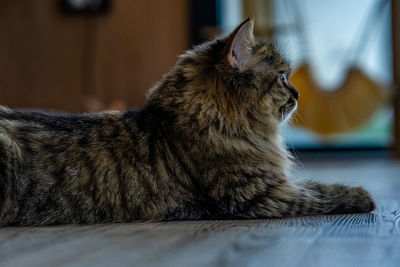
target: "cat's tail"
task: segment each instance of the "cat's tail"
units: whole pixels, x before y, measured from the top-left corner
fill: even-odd
[[[8,112],[12,111],[9,107],[2,105],[0,105],[0,111],[3,111]]]
[[[21,153],[20,149],[18,145],[9,135],[4,128],[0,124],[0,225],[5,225],[17,215],[18,209],[15,205],[13,200],[19,193],[20,188],[16,188],[15,186],[17,183],[19,177],[15,177],[19,172],[19,162],[21,162]]]

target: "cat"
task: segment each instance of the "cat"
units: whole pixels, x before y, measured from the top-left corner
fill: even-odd
[[[306,215],[368,212],[376,207],[369,193],[359,187],[349,187],[338,184],[328,185],[310,181],[295,183],[288,179],[292,159],[282,144],[279,128],[295,109],[299,94],[289,81],[290,67],[272,43],[255,39],[253,35],[253,21],[249,19],[240,24],[230,35],[204,43],[184,53],[168,73],[149,92],[146,105],[138,111],[114,111],[74,115],[15,110],[0,108],[0,225],[5,226],[112,223],[116,222],[211,219],[272,218]]]

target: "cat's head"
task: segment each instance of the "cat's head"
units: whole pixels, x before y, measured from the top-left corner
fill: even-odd
[[[198,46],[182,55],[177,63],[161,82],[152,89],[149,95],[149,104],[155,104],[170,112],[174,112],[179,122],[183,122],[189,126],[196,126],[202,130],[212,127],[219,129],[238,133],[252,131],[261,132],[276,128],[281,122],[286,120],[295,109],[297,105],[298,92],[291,84],[288,78],[290,74],[290,67],[272,43],[255,39],[253,35],[253,21],[249,19],[238,26],[229,36],[216,39]]]

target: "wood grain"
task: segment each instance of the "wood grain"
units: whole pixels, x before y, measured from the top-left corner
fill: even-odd
[[[58,5],[59,1],[49,0],[41,0],[40,4],[35,1],[11,0],[2,0],[0,10],[0,104],[20,108],[36,108],[66,110],[72,112],[83,111],[84,74],[86,74],[82,63],[85,59],[85,20],[81,17],[70,17],[62,14]]]
[[[188,22],[187,13],[187,1],[183,0],[160,1],[150,0],[119,0],[114,2],[111,14],[97,20],[95,31],[95,44],[93,58],[94,62],[93,69],[93,93],[99,100],[107,105],[122,101],[130,108],[138,107],[144,104],[146,92],[170,69],[187,47],[188,34],[187,29]]]
[[[187,49],[188,36],[187,1],[183,0],[160,1],[154,0],[124,0],[112,1],[112,7],[109,13],[97,16],[79,15],[66,15],[61,10],[59,0],[41,0],[39,4],[34,1],[12,0],[2,0],[0,7],[0,104],[15,108],[51,109],[72,112],[81,112],[89,110],[106,109],[115,107],[124,109],[140,107],[144,102],[147,90],[165,74],[177,60],[177,56]]]
[[[352,185],[361,185],[370,190],[377,202],[378,209],[370,214],[359,214],[303,217],[274,220],[208,221],[154,222],[140,222],[129,224],[120,224],[85,226],[72,225],[68,226],[9,228],[0,228],[0,266],[172,266],[335,266],[396,266],[400,260],[400,164],[386,160],[376,158],[365,160],[347,160],[322,161],[317,159],[309,160],[295,171],[296,177],[303,177],[331,183],[340,182]]]

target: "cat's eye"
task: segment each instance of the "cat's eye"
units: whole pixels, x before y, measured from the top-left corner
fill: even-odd
[[[285,84],[287,83],[287,79],[285,74],[282,72],[280,74],[280,78],[282,83]]]

